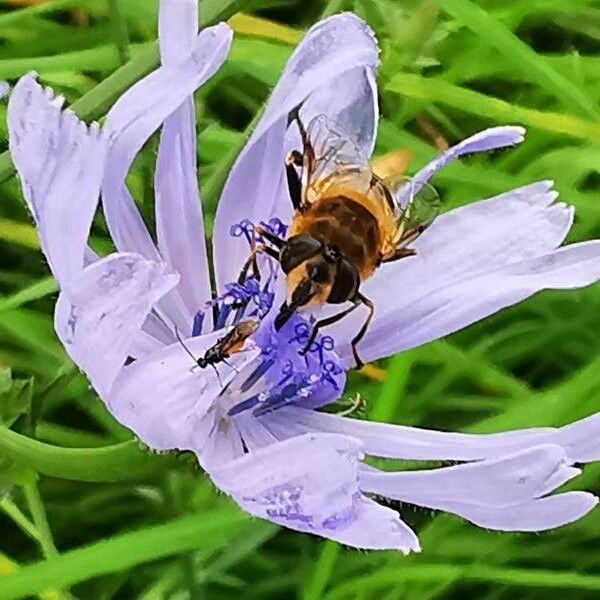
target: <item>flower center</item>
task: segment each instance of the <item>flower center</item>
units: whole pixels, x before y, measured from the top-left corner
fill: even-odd
[[[231,417],[250,410],[257,417],[291,404],[312,408],[325,405],[338,399],[343,391],[345,380],[345,372],[335,351],[335,344],[332,336],[320,335],[307,346],[315,319],[308,320],[296,313],[279,331],[275,331],[271,313],[280,269],[276,261],[263,255],[260,260],[260,280],[253,274],[234,282],[225,285],[223,294],[214,298],[205,308],[196,314],[193,325],[193,336],[208,332],[207,315],[212,313],[213,331],[235,326],[247,317],[257,318],[261,324],[250,340],[260,349],[260,355],[242,370],[223,391],[221,405]],[[257,240],[254,225],[247,219],[231,227],[230,234],[234,237],[244,237],[252,249]],[[288,228],[278,219],[272,219],[267,223],[260,223],[263,228],[278,236],[284,237]]]
[[[279,332],[275,331],[272,319],[266,319],[252,339],[261,350],[261,354],[255,362],[251,371],[245,374],[238,391],[246,397],[229,410],[230,416],[249,410],[257,417],[291,404],[308,408],[315,408],[337,400],[340,396],[345,383],[345,373],[335,352],[334,340],[329,336],[320,336],[306,349],[312,326],[300,315],[294,315]]]

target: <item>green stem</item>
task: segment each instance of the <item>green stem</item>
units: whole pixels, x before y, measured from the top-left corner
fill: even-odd
[[[54,543],[53,538],[42,499],[40,495],[36,479],[33,475],[23,487],[24,494],[35,525],[39,533],[39,541],[42,552],[45,558],[50,558],[58,556],[58,552]]]
[[[7,498],[2,498],[0,501],[0,508],[24,533],[37,542],[40,543],[40,533],[33,523],[29,520],[17,506]]]
[[[0,455],[45,475],[69,480],[93,482],[108,482],[138,480],[173,466],[175,459],[171,456],[157,456],[141,450],[137,441],[133,440],[113,445],[96,448],[64,448],[43,443],[19,434],[4,427],[0,427]]]
[[[131,57],[129,47],[129,40],[127,26],[119,8],[118,0],[108,0],[109,14],[113,29],[113,34],[116,47],[118,51],[121,64],[127,63]]]

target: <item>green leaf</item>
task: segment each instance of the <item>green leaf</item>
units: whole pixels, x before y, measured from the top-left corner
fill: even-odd
[[[123,534],[80,548],[66,552],[59,556],[31,565],[23,567],[16,572],[3,578],[0,587],[0,600],[8,600],[39,592],[49,587],[65,587],[90,578],[124,570],[140,564],[196,549],[201,549],[207,552],[220,546],[247,521],[247,516],[237,510],[232,505],[222,509],[218,509],[184,517],[165,524],[146,528],[134,532]]]
[[[474,32],[479,38],[484,40],[499,51],[510,61],[514,68],[520,70],[541,88],[560,102],[566,104],[573,112],[577,112],[596,119],[600,116],[598,108],[588,95],[573,81],[563,76],[556,71],[531,48],[479,6],[470,0],[439,0],[439,5],[447,12]]]
[[[13,380],[11,368],[0,368],[0,422],[6,426],[10,426],[21,416],[30,412],[33,392],[33,378],[25,380]]]
[[[465,112],[490,119],[502,124],[524,124],[546,131],[594,141],[600,138],[600,122],[587,121],[570,115],[537,110],[515,105],[487,95],[450,84],[440,79],[404,73],[400,73],[392,78],[385,89],[409,97],[447,105]]]
[[[118,97],[136,82],[158,66],[158,51],[156,41],[139,51],[132,59],[78,100],[71,106],[72,110],[83,119],[92,119],[100,117]],[[249,4],[253,0],[207,0],[203,3],[201,15],[203,26],[211,25],[228,18]],[[0,182],[4,181],[14,174],[14,168],[8,152],[0,154]],[[118,53],[114,47],[108,47],[101,52],[110,52],[118,59]],[[95,56],[99,53],[94,48]]]

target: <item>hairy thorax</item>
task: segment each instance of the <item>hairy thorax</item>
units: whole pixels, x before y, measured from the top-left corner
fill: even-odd
[[[316,202],[304,213],[295,216],[289,231],[287,235],[309,234],[323,241],[330,246],[338,248],[346,259],[356,266],[363,280],[372,274],[378,263],[381,244],[380,228],[374,215],[361,203],[347,196],[326,197]]]

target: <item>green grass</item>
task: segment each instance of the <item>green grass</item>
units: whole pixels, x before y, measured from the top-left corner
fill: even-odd
[[[358,552],[310,536],[292,533],[244,515],[195,468],[192,457],[150,454],[104,409],[86,380],[70,362],[53,332],[52,312],[57,290],[44,262],[7,151],[5,123],[0,126],[0,367],[10,367],[14,381],[7,392],[0,385],[0,417],[11,427],[0,426],[0,599],[27,597],[160,600],[164,598],[325,599],[397,600],[597,598],[600,588],[600,511],[596,510],[579,522],[546,534],[500,534],[481,530],[454,517],[409,508],[402,514],[419,533],[423,552],[409,558],[393,552]],[[514,150],[466,159],[445,169],[435,181],[447,209],[538,179],[554,179],[564,201],[576,205],[577,215],[570,241],[600,236],[600,5],[597,0],[506,0],[402,0],[202,0],[202,21],[209,24],[242,11],[291,28],[284,37],[267,24],[237,36],[227,63],[196,98],[202,183],[209,225],[225,177],[293,47],[287,42],[323,15],[350,9],[370,21],[382,46],[381,91],[382,116],[377,153],[404,146],[413,154],[412,171],[436,153],[429,130],[452,143],[482,128],[503,123],[522,124],[529,128],[526,142]],[[452,336],[380,362],[384,382],[352,373],[347,396],[361,392],[371,419],[443,429],[486,432],[519,427],[563,424],[600,410],[600,284],[578,292],[544,293]],[[0,77],[12,80],[35,68],[43,82],[58,89],[83,119],[101,119],[117,97],[156,65],[156,0],[53,0],[23,8],[0,0]],[[154,150],[149,146],[130,178],[136,192],[143,189]],[[600,467],[591,464],[577,484],[600,493]],[[93,227],[93,245],[107,244],[105,226],[99,220]],[[16,410],[5,411],[8,396]]]

